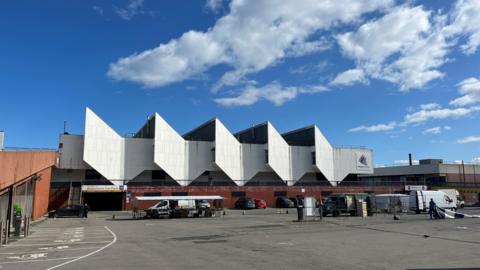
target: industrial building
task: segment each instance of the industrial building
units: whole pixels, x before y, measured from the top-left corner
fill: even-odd
[[[446,163],[441,159],[427,159],[419,160],[418,164],[413,164],[411,157],[408,165],[384,167],[378,167],[374,169],[374,174],[359,176],[359,180],[365,184],[374,185],[387,185],[394,186],[417,185],[425,186],[430,189],[449,188],[454,188],[460,191],[467,204],[476,204],[480,202],[480,164],[466,164],[462,162],[452,163]]]
[[[212,119],[183,135],[178,134],[157,112],[149,117],[146,123],[131,137],[122,137],[91,110],[87,107],[85,119],[85,135],[62,134],[60,138],[59,151],[59,166],[53,170],[50,207],[55,208],[67,202],[87,202],[93,210],[116,209],[124,209],[129,207],[130,197],[138,195],[158,195],[215,194],[225,196],[227,207],[235,197],[261,193],[268,200],[278,196],[309,192],[319,196],[322,191],[336,186],[344,180],[367,174],[373,174],[373,150],[361,147],[338,148],[331,145],[317,126],[311,126],[280,134],[269,121],[239,132],[232,134],[219,119]]]

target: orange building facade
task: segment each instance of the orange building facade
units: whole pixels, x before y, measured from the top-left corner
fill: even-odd
[[[52,168],[58,163],[58,155],[56,151],[50,150],[36,150],[10,149],[8,150],[0,151],[0,220],[6,224],[10,224],[11,219],[14,206],[22,208],[22,217],[34,220],[43,216],[48,210],[48,205]]]

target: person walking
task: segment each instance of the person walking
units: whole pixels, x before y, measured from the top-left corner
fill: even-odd
[[[88,218],[88,215],[89,207],[87,203],[84,204],[83,212],[83,216],[84,218]]]
[[[433,219],[435,211],[436,211],[436,204],[433,200],[433,199],[432,197],[429,203],[429,211],[430,219]]]

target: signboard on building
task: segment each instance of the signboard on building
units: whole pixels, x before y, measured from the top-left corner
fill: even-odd
[[[356,154],[355,152],[356,162],[356,166],[358,171],[371,171],[372,169],[372,165],[369,163],[371,162],[368,154],[363,152],[357,152]]]
[[[125,185],[118,186],[114,185],[82,185],[82,192],[126,192],[127,190],[127,186]]]
[[[421,185],[405,185],[405,191],[425,191],[427,190],[427,186]]]

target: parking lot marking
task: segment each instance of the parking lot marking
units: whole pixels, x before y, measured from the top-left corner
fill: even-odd
[[[55,245],[64,245],[64,243],[39,243],[37,244],[23,244],[11,245],[7,245],[6,248],[12,247],[31,246],[38,246]],[[92,242],[73,242],[68,244],[89,244],[104,243],[108,243],[111,241],[96,241]]]
[[[9,259],[24,260],[28,260],[42,258],[48,257],[47,256],[48,253],[32,253],[30,254],[24,254],[20,256],[11,256],[6,258]]]
[[[117,241],[117,237],[115,233],[112,231],[106,226],[103,227],[112,234],[113,238],[113,239],[110,243],[99,249],[80,257],[78,257],[69,261],[63,263],[49,268],[45,270],[51,270],[74,262],[90,256],[95,254],[103,250],[112,245]]]
[[[64,258],[56,258],[40,260],[30,260],[22,261],[4,262],[0,262],[0,265],[12,264],[23,263],[42,262],[49,261],[68,260],[74,259],[79,257],[66,257]]]

